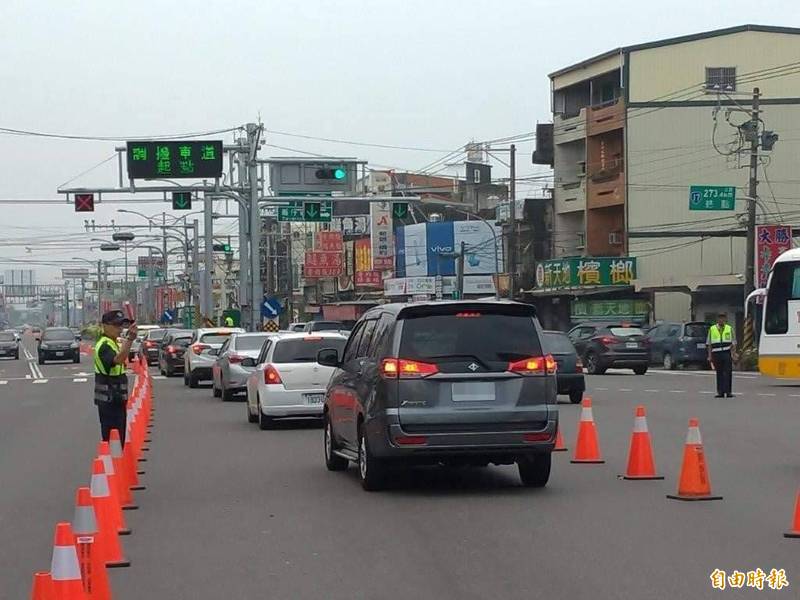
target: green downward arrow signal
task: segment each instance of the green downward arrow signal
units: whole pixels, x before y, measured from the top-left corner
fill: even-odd
[[[307,218],[314,219],[319,215],[320,209],[320,203],[305,203],[305,213]]]
[[[393,212],[393,217],[397,219],[401,219],[405,218],[408,214],[408,203],[399,202],[395,202],[392,206]]]

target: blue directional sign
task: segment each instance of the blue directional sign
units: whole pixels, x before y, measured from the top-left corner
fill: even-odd
[[[273,297],[269,297],[264,299],[261,305],[261,316],[265,318],[275,318],[283,312],[283,306],[277,298]]]
[[[170,310],[165,310],[162,315],[161,317],[161,321],[164,322],[172,322],[174,319],[174,315],[172,311]]]

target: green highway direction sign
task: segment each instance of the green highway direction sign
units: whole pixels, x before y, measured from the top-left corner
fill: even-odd
[[[318,202],[313,202],[296,201],[290,202],[288,206],[278,206],[278,221],[303,222],[330,222],[332,219],[332,200],[322,200]]]
[[[735,210],[735,196],[736,188],[733,186],[714,186],[696,185],[690,187],[689,200],[689,210]]]
[[[147,269],[139,269],[138,271],[138,275],[140,278],[144,278],[148,277]],[[153,273],[153,277],[157,279],[164,277],[162,271],[158,270],[154,270]]]

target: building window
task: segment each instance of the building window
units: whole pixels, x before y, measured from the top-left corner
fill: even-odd
[[[736,91],[736,67],[706,67],[705,72],[705,88],[712,91]]]

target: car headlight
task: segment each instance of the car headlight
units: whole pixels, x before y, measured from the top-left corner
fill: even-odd
[[[74,343],[72,344],[71,345],[71,349],[77,349],[79,348],[79,344],[78,343]]]
[[[48,345],[46,344],[41,344],[40,347],[40,349],[44,350],[48,350]]]

